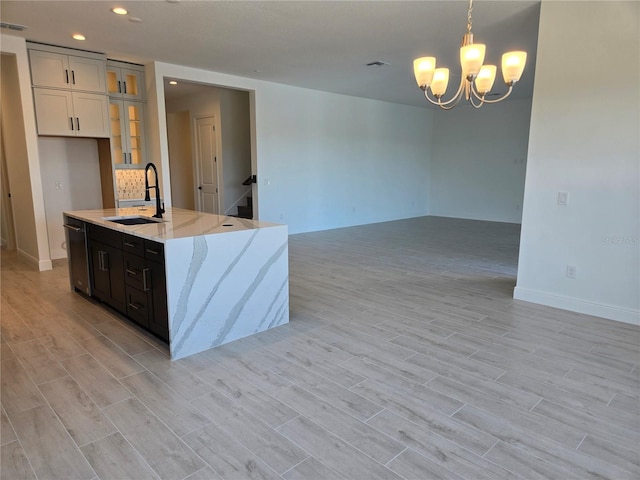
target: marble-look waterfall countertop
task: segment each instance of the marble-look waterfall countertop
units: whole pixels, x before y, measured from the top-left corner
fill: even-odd
[[[169,321],[169,347],[172,360],[178,359],[287,323],[289,319],[288,246],[288,227],[284,225],[203,213],[168,207],[162,222],[138,225],[123,225],[104,219],[112,217],[143,216],[152,217],[156,207],[136,208],[72,211],[63,214],[83,221],[164,244],[165,272]]]
[[[217,215],[170,207],[167,207],[163,217],[162,222],[137,225],[123,225],[104,219],[115,217],[134,217],[141,216],[152,217],[155,213],[155,206],[138,207],[69,211],[63,213],[74,218],[115,230],[163,243],[168,240],[240,231],[279,226],[277,224],[221,215]]]

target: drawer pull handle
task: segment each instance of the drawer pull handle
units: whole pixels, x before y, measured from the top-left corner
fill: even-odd
[[[148,248],[147,249],[146,251],[151,254],[155,255],[159,255],[160,253],[159,251]]]
[[[131,248],[135,247],[135,244],[125,241],[124,244],[126,247],[130,247]]]
[[[142,272],[143,274],[143,291],[148,293],[149,289],[147,277],[147,276],[149,272],[149,268],[144,268]]]
[[[138,275],[138,271],[133,270],[129,269],[126,270],[126,271],[128,275],[132,276],[136,276]]]
[[[141,307],[132,303],[129,303],[128,305],[135,310],[139,310]]]

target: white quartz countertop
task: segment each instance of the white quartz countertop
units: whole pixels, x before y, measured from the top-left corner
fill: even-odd
[[[155,205],[145,207],[137,207],[89,210],[65,211],[64,215],[118,231],[164,243],[167,240],[233,232],[280,226],[278,224],[220,215],[211,214],[176,208],[167,207],[163,217],[162,222],[137,225],[123,225],[104,219],[116,217],[136,217],[141,216],[152,217],[155,212]]]

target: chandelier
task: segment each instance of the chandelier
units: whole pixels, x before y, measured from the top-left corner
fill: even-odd
[[[502,101],[510,95],[514,85],[520,78],[524,69],[527,53],[523,51],[511,51],[502,55],[502,75],[508,90],[503,96],[490,100],[486,98],[494,84],[497,67],[493,65],[483,65],[486,46],[482,44],[473,44],[472,19],[473,0],[469,0],[467,30],[463,37],[460,53],[460,60],[462,71],[460,84],[454,97],[444,102],[442,98],[446,92],[449,79],[449,68],[436,68],[436,57],[422,57],[414,60],[414,74],[418,85],[429,102],[445,110],[449,110],[455,107],[463,97],[475,108],[479,108],[486,103],[496,103]],[[429,88],[434,98],[429,97]]]

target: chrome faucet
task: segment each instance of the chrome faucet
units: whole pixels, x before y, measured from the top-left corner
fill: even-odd
[[[160,198],[160,194],[158,177],[158,173],[156,167],[153,163],[149,162],[145,167],[145,201],[150,201],[149,188],[155,188],[156,209],[156,213],[153,217],[161,219],[164,212],[164,203],[161,208]],[[152,168],[154,172],[155,178],[155,185],[149,186],[148,175],[148,170]]]

